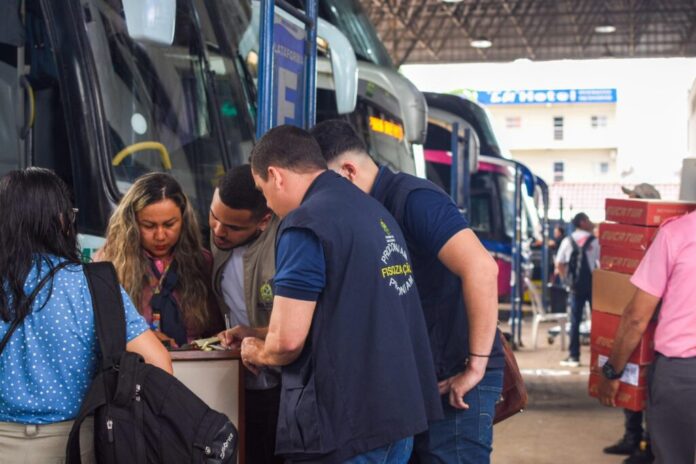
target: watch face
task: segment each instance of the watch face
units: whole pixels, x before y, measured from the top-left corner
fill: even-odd
[[[603,365],[602,370],[603,374],[607,379],[614,380],[618,379],[621,377],[621,373],[617,373],[609,362],[607,362]]]

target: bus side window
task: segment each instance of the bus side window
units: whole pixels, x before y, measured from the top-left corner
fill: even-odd
[[[59,87],[57,66],[46,28],[44,19],[38,5],[31,6],[27,5],[26,49],[29,53],[27,59],[30,64],[30,72],[27,76],[28,81],[31,86],[34,97],[34,120],[30,134],[32,151],[30,160],[30,164],[54,170],[68,185],[72,186],[73,177],[71,159],[67,133],[66,118],[63,108],[64,103]]]
[[[18,105],[18,94],[19,90],[17,64],[17,49],[11,45],[0,44],[0,148],[0,176],[19,167],[20,150],[19,146],[16,109]]]
[[[449,194],[451,186],[451,166],[446,164],[438,163],[430,161],[426,161],[426,178],[437,185]]]

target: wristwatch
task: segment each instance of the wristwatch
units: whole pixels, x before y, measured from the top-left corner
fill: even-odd
[[[617,372],[613,366],[607,361],[602,367],[602,372],[604,376],[605,377],[610,380],[613,380],[620,379],[623,374],[623,371],[619,372]]]

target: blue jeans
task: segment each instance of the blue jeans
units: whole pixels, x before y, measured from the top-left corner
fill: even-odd
[[[444,420],[432,422],[427,432],[416,435],[414,442],[414,457],[413,461],[422,464],[438,463],[479,464],[489,464],[492,450],[493,432],[493,421],[495,413],[495,406],[502,392],[503,378],[503,369],[492,369],[487,371],[480,383],[465,395],[464,402],[469,405],[469,409],[463,410],[453,408],[449,403],[449,394],[441,396],[444,413]]]
[[[407,463],[413,449],[413,437],[409,437],[380,448],[375,449],[353,457],[344,462],[344,464],[403,464]]]
[[[571,316],[570,339],[569,353],[570,357],[579,360],[580,356],[580,325],[583,319],[585,305],[586,301],[591,303],[591,294],[579,294],[571,293]]]

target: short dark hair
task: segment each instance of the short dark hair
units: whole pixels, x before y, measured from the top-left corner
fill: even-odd
[[[328,169],[326,161],[322,156],[320,147],[317,142],[306,130],[290,125],[281,125],[270,130],[260,139],[251,152],[251,167],[263,180],[267,179],[269,166],[275,166],[302,173]]]
[[[321,149],[322,154],[326,161],[330,162],[345,153],[350,151],[363,153],[368,157],[366,145],[351,125],[346,121],[338,119],[332,119],[318,123],[310,130],[310,134],[316,139]]]
[[[261,218],[270,211],[263,195],[255,186],[250,165],[245,164],[229,169],[220,180],[218,186],[220,199],[225,206],[234,209],[250,210],[255,218]]]
[[[585,221],[589,221],[589,218],[587,214],[583,212],[580,212],[573,217],[572,223],[575,228],[580,227],[581,223]]]

